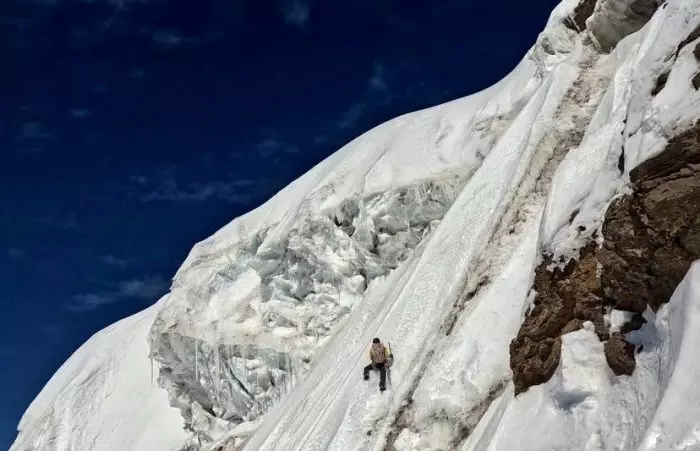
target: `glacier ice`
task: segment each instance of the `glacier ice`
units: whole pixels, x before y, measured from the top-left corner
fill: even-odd
[[[201,306],[200,317],[214,322],[203,324],[205,335],[196,335],[197,330],[184,332],[178,323],[167,323],[169,309],[167,305],[154,324],[151,336],[152,357],[160,363],[159,382],[168,389],[173,404],[182,410],[187,427],[198,434],[200,443],[211,442],[216,435],[208,431],[256,419],[291,390],[297,379],[308,373],[315,357],[334,331],[348,316],[373,280],[385,276],[409,257],[420,242],[430,235],[451,205],[464,182],[464,177],[449,176],[365,196],[345,199],[338,206],[327,211],[300,217],[287,236],[279,240],[266,240],[267,231],[263,230],[229,250],[235,256],[226,267],[219,268],[201,287],[190,287],[186,295]]]

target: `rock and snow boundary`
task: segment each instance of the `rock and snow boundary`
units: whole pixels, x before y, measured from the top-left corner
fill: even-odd
[[[696,397],[698,369],[690,356],[695,347],[700,271],[694,266],[667,305],[672,287],[641,303],[623,296],[627,274],[615,274],[615,255],[635,269],[641,254],[651,263],[670,260],[672,268],[657,273],[681,279],[700,240],[694,233],[700,193],[694,181],[700,166],[700,96],[696,82],[700,68],[700,0],[670,0],[661,6],[650,0],[565,0],[555,9],[537,43],[513,72],[493,87],[469,97],[394,119],[360,136],[259,207],[195,246],[175,277],[171,293],[150,309],[97,334],[64,364],[25,414],[13,450],[89,449],[330,450],[690,449],[699,446]],[[382,394],[360,377],[372,336],[390,341],[397,355],[390,390]],[[630,203],[615,201],[611,210],[684,215],[682,231],[649,216],[611,235],[605,214],[614,198],[631,192],[630,177],[639,191]],[[576,276],[594,295],[565,305],[567,279],[557,281],[547,304],[543,300],[545,268],[567,276],[568,261],[581,255]],[[631,375],[615,376],[608,348],[633,349]],[[658,155],[662,165],[684,162],[672,171],[630,172]],[[151,377],[148,356],[157,362],[158,384],[167,390],[172,409]],[[622,232],[629,229],[649,235],[642,248]],[[149,399],[145,418],[126,411]],[[599,247],[599,265],[582,250]],[[676,210],[665,207],[675,200],[692,208]],[[630,361],[622,359],[618,366],[629,373]],[[683,246],[667,247],[669,237]],[[511,360],[524,348],[523,360]]]

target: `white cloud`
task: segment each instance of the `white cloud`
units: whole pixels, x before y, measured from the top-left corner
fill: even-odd
[[[113,293],[90,293],[88,294],[81,294],[75,295],[67,306],[68,310],[79,311],[86,311],[93,310],[103,305],[110,304],[117,301],[118,297]]]
[[[74,295],[66,307],[71,311],[81,312],[93,310],[101,306],[114,303],[127,298],[150,299],[154,301],[160,296],[166,293],[169,286],[167,281],[161,277],[149,277],[142,279],[134,279],[122,282],[118,286],[116,290],[97,293],[90,293]]]
[[[20,258],[25,255],[25,250],[21,248],[11,248],[7,250],[8,255],[13,258]]]
[[[253,197],[249,189],[242,189],[253,186],[253,181],[245,179],[237,180],[231,182],[215,181],[204,183],[195,182],[183,187],[172,179],[162,179],[154,190],[142,197],[142,201],[146,202],[161,201],[202,201],[216,199],[231,203],[244,204],[249,203]]]
[[[340,129],[344,129],[351,128],[361,117],[364,113],[367,107],[366,103],[355,103],[347,110],[343,113],[340,119],[337,124]]]
[[[131,181],[143,186],[144,186],[148,183],[148,179],[146,177],[142,176],[131,176],[130,179]]]
[[[85,109],[71,108],[73,109],[69,109],[69,113],[73,118],[80,119],[86,118],[92,115],[91,110]]]
[[[156,42],[168,46],[176,46],[182,43],[183,39],[178,35],[172,32],[166,31],[155,31],[150,37]]]
[[[388,86],[386,78],[386,71],[383,65],[375,62],[372,75],[369,80],[368,87],[370,91],[377,91],[384,92],[388,91]]]
[[[128,265],[128,261],[124,259],[122,259],[111,254],[109,254],[100,257],[100,261],[105,264],[110,266],[121,267],[125,267]]]
[[[152,277],[140,280],[133,280],[122,282],[119,287],[119,294],[123,297],[154,298],[164,293],[168,289],[168,284],[162,277]]]
[[[52,138],[52,134],[47,131],[43,125],[39,122],[33,122],[29,121],[22,124],[22,129],[20,139],[33,140]]]
[[[286,23],[301,28],[305,28],[309,20],[310,14],[310,6],[305,0],[293,0],[284,7],[283,11]]]

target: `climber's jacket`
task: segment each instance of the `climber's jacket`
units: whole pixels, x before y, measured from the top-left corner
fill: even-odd
[[[370,358],[373,364],[385,363],[390,356],[389,350],[385,347],[383,343],[374,343],[371,347],[369,352]]]

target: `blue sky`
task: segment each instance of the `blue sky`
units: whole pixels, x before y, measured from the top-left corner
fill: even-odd
[[[12,442],[20,415],[60,364],[94,332],[147,306],[167,290],[171,277],[193,244],[237,216],[252,209],[358,134],[396,115],[467,95],[493,84],[513,68],[541,30],[555,2],[380,0],[288,0],[278,1],[238,0],[5,0],[0,3],[0,182],[0,268],[4,319],[0,334],[0,385],[5,393],[0,408],[0,448]]]

